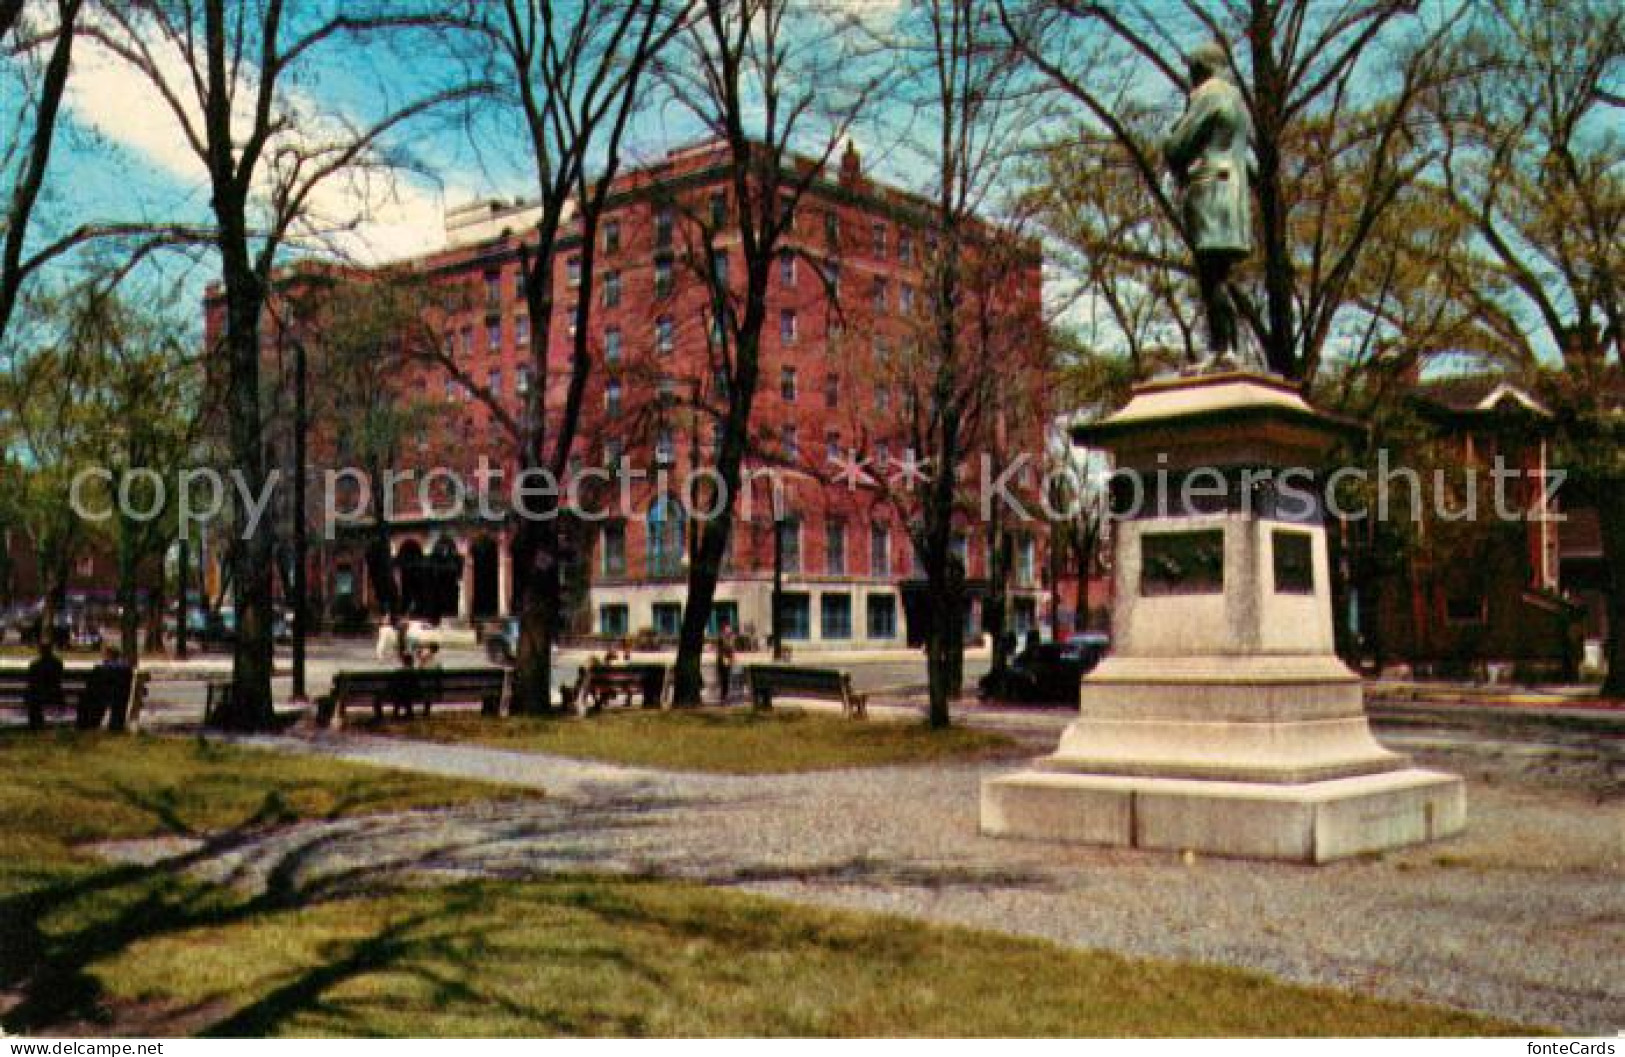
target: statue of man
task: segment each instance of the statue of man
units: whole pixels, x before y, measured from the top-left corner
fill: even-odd
[[[1194,253],[1198,282],[1208,325],[1209,351],[1197,370],[1234,368],[1238,364],[1236,311],[1227,286],[1232,270],[1251,252],[1251,217],[1249,183],[1252,165],[1250,146],[1252,127],[1240,91],[1227,77],[1227,60],[1220,45],[1210,42],[1197,46],[1187,57],[1191,88],[1186,111],[1168,135],[1163,149],[1165,161],[1181,190],[1183,222]]]

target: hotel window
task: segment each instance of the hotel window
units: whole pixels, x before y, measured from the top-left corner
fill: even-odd
[[[671,294],[673,286],[673,266],[670,258],[659,258],[654,263],[654,295],[658,298],[664,298]]]
[[[826,375],[824,389],[824,397],[826,408],[833,409],[839,407],[839,376],[833,372]]]
[[[531,388],[532,370],[529,366],[520,366],[516,372],[516,394],[523,395],[528,394]]]
[[[651,576],[674,576],[680,572],[684,548],[684,522],[676,503],[668,496],[661,496],[651,506],[646,518],[646,560],[647,574]]]
[[[622,362],[623,354],[623,338],[620,328],[607,328],[604,334],[604,358],[606,365],[613,367],[618,365]]]
[[[912,314],[915,308],[916,291],[914,285],[905,283],[900,285],[899,302],[901,311],[905,314]]]
[[[459,386],[456,380],[449,378],[444,381],[444,398],[448,401],[457,400],[460,390]]]
[[[717,191],[712,193],[709,198],[709,207],[710,225],[713,230],[719,230],[727,223],[728,215],[728,207],[726,192]]]
[[[898,236],[898,260],[906,264],[912,264],[914,260],[914,243],[913,234],[906,230],[900,230]]]
[[[799,445],[797,429],[793,424],[787,424],[781,427],[780,435],[781,447],[784,458],[792,463],[799,459]]]
[[[885,412],[889,411],[891,406],[891,396],[890,389],[885,386],[881,386],[876,389],[875,394],[876,408],[878,411]]]
[[[828,291],[831,297],[838,297],[841,289],[841,267],[838,262],[828,261],[823,264]]]
[[[626,604],[606,604],[599,607],[599,626],[601,635],[611,638],[621,638],[629,633],[629,612]]]
[[[618,418],[622,411],[622,387],[618,381],[610,381],[605,387],[605,413],[608,418]]]
[[[577,288],[581,281],[581,259],[579,255],[571,255],[566,262],[566,270],[567,286],[572,289]]]
[[[668,406],[674,402],[676,397],[676,382],[671,376],[661,376],[657,381],[656,392],[660,403]]]
[[[826,460],[830,462],[839,462],[843,456],[839,432],[835,430],[828,430],[825,435],[826,447]]]
[[[872,286],[872,300],[873,308],[878,312],[887,311],[889,299],[889,285],[886,279],[882,277],[875,277]]]
[[[874,458],[877,469],[884,472],[891,462],[889,442],[885,441],[878,441],[875,445]]]
[[[1036,546],[1034,538],[1029,534],[1023,534],[1018,537],[1016,548],[1016,578],[1018,586],[1029,587],[1036,585]]]
[[[959,564],[961,569],[968,573],[969,565],[968,536],[961,532],[955,532],[951,540],[951,550],[952,554]]]
[[[713,258],[713,278],[715,282],[721,285],[727,284],[729,280],[729,258],[726,250],[715,250]]]
[[[874,363],[882,367],[887,364],[889,357],[889,350],[886,340],[882,337],[877,335],[872,340],[872,351]]]
[[[825,214],[824,223],[826,246],[832,251],[838,251],[840,242],[840,223],[838,214],[832,209]]]
[[[778,522],[779,543],[781,549],[782,567],[785,573],[800,573],[802,568],[801,523],[798,517],[790,516]]]
[[[887,241],[887,232],[886,225],[881,222],[874,222],[872,226],[872,252],[877,257],[884,257],[886,253]]]
[[[607,467],[617,468],[622,459],[624,452],[624,446],[622,440],[618,438],[607,438],[604,443],[604,462]]]
[[[781,398],[787,402],[794,402],[797,398],[797,372],[795,367],[786,366],[781,368],[780,383]]]
[[[616,220],[605,221],[604,229],[603,246],[606,253],[614,253],[619,251],[621,243],[621,229],[620,222]]]
[[[821,620],[821,635],[823,639],[836,640],[850,639],[852,634],[851,621],[851,597],[847,594],[824,593],[820,597]]]
[[[484,273],[484,284],[487,304],[493,306],[501,303],[501,277],[499,272],[492,271]]]
[[[528,345],[530,339],[529,314],[520,314],[515,317],[514,321],[515,339],[516,345],[521,346]]]
[[[872,595],[867,598],[867,637],[871,639],[891,639],[896,637],[896,602],[894,597],[889,595]]]
[[[656,602],[651,608],[654,630],[659,637],[673,638],[680,634],[682,618],[682,605],[678,602]]]
[[[780,624],[785,640],[804,641],[810,638],[810,597],[805,593],[782,593],[780,601]]]
[[[566,330],[567,336],[573,339],[577,333],[578,317],[578,302],[572,302],[567,305],[565,310]]]
[[[779,254],[779,277],[781,285],[787,288],[795,287],[796,282],[796,257],[793,250],[781,250]]]
[[[526,298],[526,269],[522,266],[515,270],[513,274],[513,290],[515,298],[522,300]]]
[[[626,574],[626,539],[624,523],[613,522],[605,524],[602,528],[602,557],[601,570],[604,575],[616,576]]]
[[[486,341],[488,350],[493,351],[500,349],[501,343],[501,325],[500,318],[492,317],[486,320]]]
[[[795,343],[797,335],[797,317],[794,309],[781,309],[779,316],[779,331],[781,343],[787,345]]]
[[[487,381],[487,392],[494,396],[500,396],[502,392],[502,371],[499,369],[493,369],[488,372]]]
[[[617,270],[612,270],[605,273],[602,295],[602,304],[606,307],[614,307],[619,305],[621,298],[621,273]]]
[[[665,355],[670,354],[674,347],[674,325],[671,317],[662,315],[655,320],[655,350],[658,354]]]
[[[675,461],[676,448],[673,430],[670,426],[662,426],[658,429],[654,449],[654,458],[656,465],[672,465]]]
[[[474,336],[474,330],[472,326],[464,326],[460,331],[460,341],[461,351],[467,355],[472,355],[475,343]]]
[[[846,550],[847,525],[844,519],[828,519],[826,523],[826,572],[832,575],[845,575],[847,571]]]
[[[673,240],[674,212],[671,206],[662,206],[656,210],[654,222],[655,228],[655,247],[663,249],[671,247]]]
[[[888,577],[891,571],[889,530],[881,525],[871,526],[870,552],[870,576],[875,577]]]

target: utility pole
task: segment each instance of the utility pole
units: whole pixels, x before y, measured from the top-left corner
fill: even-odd
[[[784,520],[776,502],[773,514],[774,537],[771,629],[774,661],[781,661],[785,660],[783,626]]]
[[[308,551],[306,497],[307,455],[307,359],[305,342],[297,338],[294,342],[295,368],[293,519],[293,546],[294,554],[292,638],[292,680],[291,697],[295,703],[307,702],[306,681],[306,645],[308,602],[307,559]]]

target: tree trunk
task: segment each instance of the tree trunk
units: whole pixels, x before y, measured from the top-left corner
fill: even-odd
[[[177,542],[177,601],[176,658],[185,659],[188,655],[188,618],[189,614],[190,546],[189,540],[183,537]]]
[[[1007,639],[1008,629],[1008,603],[1006,595],[1008,586],[1010,558],[1008,535],[1004,532],[1000,508],[995,504],[989,528],[989,547],[988,590],[984,604],[983,624],[992,639],[990,675],[1001,680],[1008,668],[1011,652]]]
[[[117,544],[117,577],[116,596],[119,607],[119,647],[121,655],[133,663],[139,655],[140,614],[136,602],[136,549],[133,536],[140,529],[128,519],[120,517]]]
[[[1601,535],[1603,556],[1608,570],[1607,613],[1608,623],[1605,653],[1608,670],[1600,691],[1604,698],[1625,698],[1625,493],[1617,487],[1598,489],[1597,513]]]
[[[512,711],[517,714],[544,714],[552,708],[551,664],[554,637],[561,596],[558,560],[558,536],[556,520],[521,519],[518,523],[512,547],[512,564],[519,591],[519,640],[516,651]]]
[[[266,478],[264,439],[260,410],[260,317],[264,299],[262,286],[248,259],[246,230],[232,230],[231,221],[242,218],[244,202],[216,204],[225,229],[221,233],[222,271],[227,307],[226,345],[229,372],[226,399],[232,471],[240,475],[239,487],[256,496],[263,494]],[[232,690],[227,706],[217,711],[217,723],[224,728],[242,730],[268,729],[273,723],[272,571],[273,567],[271,525],[263,520],[250,526],[246,506],[239,497],[232,531],[238,535],[230,552],[237,627],[233,649]]]

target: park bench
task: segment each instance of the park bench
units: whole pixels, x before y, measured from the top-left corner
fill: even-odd
[[[122,727],[119,721],[119,709],[110,707],[106,718],[110,729],[137,730],[147,695],[149,673],[138,670],[131,673],[129,696],[124,704]],[[77,713],[81,701],[92,683],[93,668],[65,668],[62,675],[62,701],[47,711]],[[0,709],[14,709],[26,712],[27,671],[23,668],[0,668]]]
[[[774,696],[837,701],[841,704],[843,715],[855,719],[867,718],[867,695],[853,692],[850,674],[836,669],[801,666],[756,664],[747,666],[746,675],[752,702],[756,708],[771,708]]]
[[[643,708],[668,707],[671,684],[668,666],[657,663],[626,663],[590,666],[583,668],[575,684],[561,686],[562,700],[567,707],[573,705],[580,715],[590,709],[599,709],[621,696],[630,705],[634,695],[640,695]]]
[[[317,721],[322,726],[341,726],[347,708],[371,705],[375,718],[382,718],[384,709],[404,708],[410,717],[420,704],[426,717],[434,704],[459,703],[478,703],[486,715],[500,715],[507,711],[511,690],[509,671],[499,667],[464,667],[460,668],[390,669],[337,672],[334,677],[331,692],[318,700]]]

